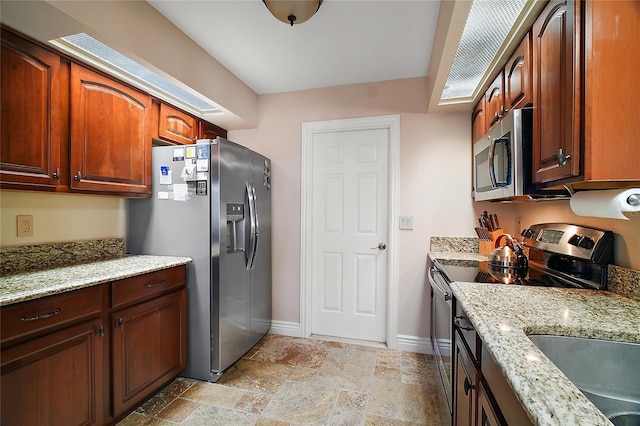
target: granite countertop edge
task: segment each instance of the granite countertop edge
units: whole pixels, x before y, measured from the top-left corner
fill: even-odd
[[[192,261],[190,257],[142,255],[131,255],[129,256],[77,265],[0,277],[0,307],[84,288],[100,284],[186,264]]]
[[[640,310],[640,302],[607,291],[507,286],[481,283],[453,282],[451,287],[455,297],[462,305],[487,349],[501,369],[503,374],[534,423],[540,425],[579,424],[612,425],[607,418],[533,343],[526,335],[533,334],[548,334],[640,343],[640,320],[631,314]]]

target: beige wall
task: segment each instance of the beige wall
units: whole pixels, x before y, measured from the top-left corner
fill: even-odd
[[[398,330],[400,335],[428,336],[428,290],[425,286],[425,264],[430,235],[469,235],[473,228],[474,216],[469,195],[471,146],[469,114],[425,114],[426,78],[404,80],[330,88],[264,96],[260,97],[260,122],[258,129],[231,131],[228,138],[259,151],[273,160],[273,182],[272,203],[273,239],[274,319],[298,323],[300,312],[300,233],[301,127],[306,122],[395,114],[400,114],[400,169],[399,214],[414,216],[414,231],[400,231],[399,294],[399,309]]]
[[[558,201],[544,201],[508,204],[500,204],[485,202],[476,203],[475,208],[477,214],[484,210],[492,211],[498,213],[506,219],[500,222],[507,232],[514,234],[519,234],[521,230],[532,224],[538,223],[563,222],[609,230],[615,233],[614,247],[615,253],[615,264],[633,269],[640,270],[640,213],[628,213],[624,214],[631,220],[608,219],[578,216],[571,211],[568,200],[560,200]]]
[[[0,246],[14,246],[56,242],[88,240],[106,238],[124,238],[126,234],[126,220],[124,200],[119,198],[81,195],[55,194],[23,191],[0,191]],[[34,235],[30,237],[17,237],[16,215],[32,215],[34,220]]]

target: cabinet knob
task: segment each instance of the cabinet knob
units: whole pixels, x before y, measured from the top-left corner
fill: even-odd
[[[567,161],[571,159],[571,155],[564,155],[562,148],[561,147],[558,151],[557,156],[557,162],[559,167],[563,167],[567,162]]]
[[[102,325],[98,327],[97,332],[100,336],[100,337],[104,337],[104,325],[103,327]]]
[[[119,318],[116,322],[116,325],[121,329],[122,329],[123,323],[123,318]]]
[[[60,169],[58,168],[55,169],[57,170],[53,173],[52,177],[57,180],[60,180]]]
[[[467,378],[469,377],[465,377],[464,384],[464,391],[465,395],[468,395],[471,390],[475,389],[475,385]]]
[[[82,181],[81,180],[81,174],[79,170],[74,177],[74,180],[78,182]]]

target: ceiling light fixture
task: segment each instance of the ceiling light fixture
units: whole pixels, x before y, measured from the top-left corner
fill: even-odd
[[[263,2],[272,15],[284,23],[290,23],[291,26],[305,22],[313,16],[319,9],[323,1],[324,0],[263,0]]]

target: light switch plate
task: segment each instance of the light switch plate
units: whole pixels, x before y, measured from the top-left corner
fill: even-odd
[[[412,230],[413,228],[413,216],[400,216],[399,219],[399,229],[404,230]]]

